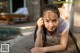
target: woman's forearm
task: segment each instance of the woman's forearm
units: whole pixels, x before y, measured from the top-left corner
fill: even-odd
[[[43,47],[44,52],[52,52],[64,50],[66,49],[66,47],[60,44],[60,45],[51,46],[47,47]]]
[[[42,33],[41,29],[38,29],[37,34],[36,42],[35,43],[35,47],[42,47],[43,45],[42,37]]]

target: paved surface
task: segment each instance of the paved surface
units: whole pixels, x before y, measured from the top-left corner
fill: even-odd
[[[80,50],[80,33],[74,33],[75,36],[77,40],[77,44]]]
[[[77,39],[77,44],[80,50],[80,12],[76,13],[78,12],[75,12],[74,17],[74,34]]]
[[[11,47],[10,48],[10,53],[32,53],[30,51],[34,44],[32,43],[34,43],[33,34],[32,34],[28,36],[26,36],[22,39],[16,43],[16,44]]]
[[[24,46],[21,47],[24,47],[25,45],[26,43],[26,47],[27,46],[31,45],[29,44],[34,45],[32,44],[31,43],[32,39],[31,37],[33,36],[34,30],[36,24],[33,20],[33,22],[24,23],[12,25],[5,25],[3,24],[0,26],[4,27],[17,28],[21,29],[22,37],[21,35],[17,35],[12,38],[12,39],[6,41],[0,42],[3,43],[8,43],[10,46],[10,53],[15,53],[15,50],[20,52],[16,52],[19,53],[23,50],[20,51],[21,44],[22,45],[24,45]],[[32,36],[29,35],[33,34],[32,35]],[[24,50],[23,53],[25,52]],[[30,41],[30,39],[31,39],[31,40]],[[29,42],[29,43],[28,44],[28,42]],[[15,48],[16,48],[17,49],[15,49]],[[26,50],[27,52],[27,49]]]

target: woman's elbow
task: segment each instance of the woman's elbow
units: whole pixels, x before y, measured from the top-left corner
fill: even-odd
[[[62,45],[62,50],[66,50],[67,46],[68,45]]]

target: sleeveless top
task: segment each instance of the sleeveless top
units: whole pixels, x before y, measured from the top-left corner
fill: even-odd
[[[49,32],[47,31],[46,39],[47,37],[46,41],[47,39],[46,43],[46,46],[53,46],[59,44],[60,44],[60,39],[61,35],[59,34],[61,33],[65,30],[67,29],[65,28],[69,28],[69,23],[68,23],[64,20],[62,18],[59,26],[57,29],[55,34],[51,36]],[[63,51],[56,52],[54,53],[73,53],[77,53],[77,51],[73,41],[70,37],[71,36],[69,36],[67,49]],[[53,53],[55,52],[51,52],[52,53]]]
[[[47,44],[49,45],[53,45],[58,44],[60,40],[59,41],[60,37],[59,39],[60,35],[60,33],[61,33],[67,28],[69,28],[69,26],[67,22],[68,21],[66,21],[61,18],[60,17],[61,22],[60,20],[60,24],[56,30],[55,34],[54,35],[50,35],[50,34],[47,30],[47,36],[46,34],[47,40]],[[57,39],[58,39],[58,40],[57,41]],[[54,44],[54,42],[55,42],[55,43]]]

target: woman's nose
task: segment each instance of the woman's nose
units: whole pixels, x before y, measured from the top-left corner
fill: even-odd
[[[50,27],[53,27],[53,23],[51,21],[49,24]]]

